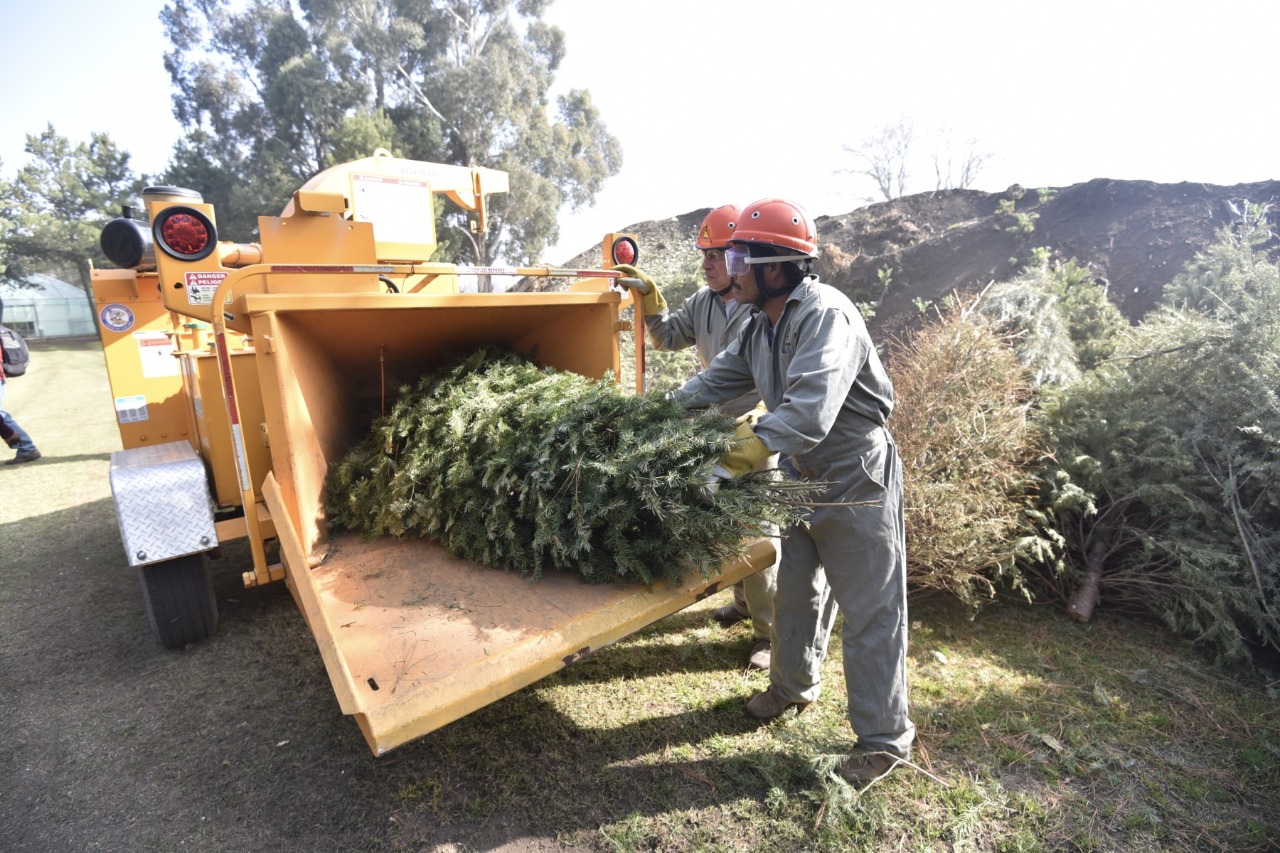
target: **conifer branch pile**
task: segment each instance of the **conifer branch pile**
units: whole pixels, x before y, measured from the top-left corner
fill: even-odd
[[[772,525],[784,526],[802,518],[811,484],[781,481],[768,474],[752,474],[723,483],[711,500],[703,484],[732,439],[734,421],[719,414],[694,415],[657,395],[624,395],[613,382],[539,367],[514,354],[486,347],[422,378],[328,475],[329,525],[359,531],[367,536],[428,537],[440,541],[450,554],[534,578],[549,569],[572,570],[589,582],[677,580],[690,569],[709,577],[724,560],[743,553],[746,538],[770,535]]]

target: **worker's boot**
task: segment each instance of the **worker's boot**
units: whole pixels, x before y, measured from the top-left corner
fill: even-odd
[[[855,752],[838,766],[838,773],[849,784],[858,789],[865,788],[886,775],[904,760],[888,752],[881,751]]]
[[[748,668],[754,670],[768,671],[771,663],[771,643],[769,639],[761,639],[756,642],[751,651]]]
[[[717,622],[726,627],[731,626],[748,618],[743,614],[732,604],[718,608],[712,612],[712,618]]]
[[[801,713],[808,706],[809,702],[789,702],[781,697],[770,688],[758,694],[748,701],[746,705],[746,712],[750,717],[760,720],[766,721],[778,718],[788,709],[795,708],[797,713]]]

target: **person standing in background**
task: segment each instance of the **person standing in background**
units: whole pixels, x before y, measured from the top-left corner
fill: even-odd
[[[41,458],[41,453],[29,436],[9,413],[3,407],[6,386],[8,381],[3,368],[3,344],[0,342],[0,438],[3,438],[7,445],[17,451],[16,456],[4,463],[10,465],[35,461]]]

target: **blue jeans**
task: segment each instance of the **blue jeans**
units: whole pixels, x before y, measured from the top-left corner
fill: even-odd
[[[3,402],[7,381],[0,378],[0,418],[16,435],[18,442],[14,447],[21,454],[28,454],[36,451],[36,446],[29,436],[9,413],[3,409]]]

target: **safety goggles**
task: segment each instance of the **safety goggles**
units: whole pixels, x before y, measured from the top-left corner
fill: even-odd
[[[725,250],[726,271],[729,276],[733,277],[745,275],[748,271],[750,265],[756,265],[790,261],[808,260],[811,256],[805,255],[783,255],[751,258],[748,246],[742,245],[732,245]]]

